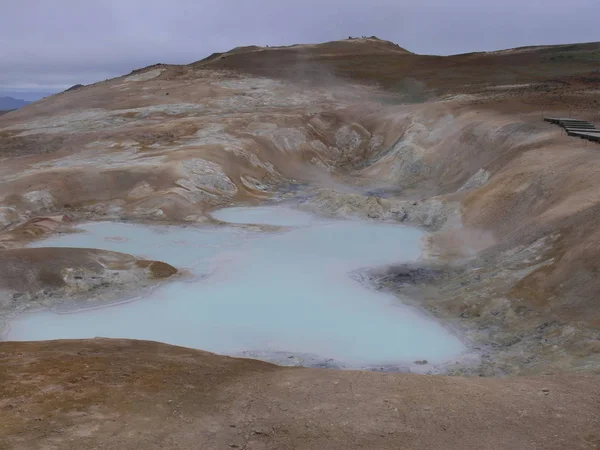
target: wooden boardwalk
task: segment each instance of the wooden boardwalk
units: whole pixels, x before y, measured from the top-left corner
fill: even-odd
[[[569,136],[576,137],[599,143],[600,143],[600,130],[595,127],[595,125],[587,121],[568,118],[544,118],[545,121],[555,124],[564,128],[566,132]]]

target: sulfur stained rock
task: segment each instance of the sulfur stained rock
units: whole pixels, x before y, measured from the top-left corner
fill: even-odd
[[[164,280],[178,273],[177,269],[163,262],[158,261],[140,260],[132,255],[104,250],[80,248],[23,248],[17,249],[0,250],[0,317],[38,307],[51,307],[59,305],[83,305],[104,298],[108,299],[113,295],[127,296],[123,291],[137,289],[155,284],[159,280]]]

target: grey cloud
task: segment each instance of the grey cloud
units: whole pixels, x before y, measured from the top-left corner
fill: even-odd
[[[89,83],[125,73],[133,69],[158,62],[171,63],[188,63],[202,58],[215,51],[223,51],[239,45],[282,45],[318,42],[362,35],[377,35],[418,53],[446,54],[506,48],[527,45],[593,41],[600,39],[596,21],[600,14],[600,3],[596,0],[527,0],[507,0],[500,2],[489,0],[424,0],[411,2],[394,0],[306,0],[299,2],[280,0],[223,0],[209,1],[181,0],[170,2],[159,0],[18,0],[0,0],[0,89],[59,90],[77,83]]]

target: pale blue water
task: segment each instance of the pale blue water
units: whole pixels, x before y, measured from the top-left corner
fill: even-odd
[[[317,355],[350,366],[361,366],[408,363],[424,359],[436,364],[457,357],[465,349],[460,340],[435,321],[402,304],[393,296],[375,291],[361,285],[347,276],[350,271],[370,266],[413,260],[419,257],[422,232],[408,227],[362,221],[329,221],[292,209],[281,207],[234,208],[216,213],[219,219],[235,222],[299,225],[286,231],[273,233],[253,232],[234,227],[201,228],[169,226],[160,227],[105,222],[81,226],[85,233],[56,237],[37,244],[47,246],[77,246],[109,249],[161,260],[179,267],[186,267],[199,276],[208,273],[209,277],[168,283],[150,293],[143,299],[116,306],[68,314],[46,311],[22,315],[12,322],[7,338],[11,340],[39,340],[65,338],[118,337],[153,340],[232,355],[248,352],[280,352]]]

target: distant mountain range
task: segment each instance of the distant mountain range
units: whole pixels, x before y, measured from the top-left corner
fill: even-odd
[[[11,110],[20,108],[32,102],[5,96],[7,97],[0,97],[0,111],[5,110]]]

